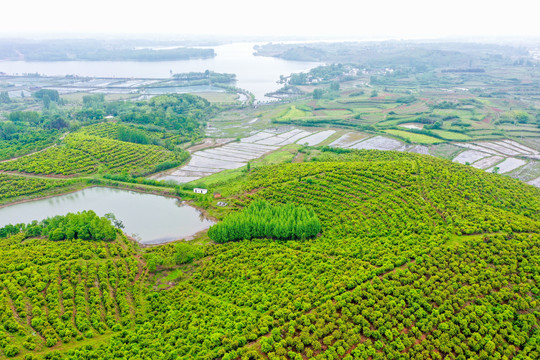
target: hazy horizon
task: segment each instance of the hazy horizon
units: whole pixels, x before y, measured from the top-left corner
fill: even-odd
[[[211,0],[186,3],[167,0],[156,0],[143,6],[126,0],[114,1],[97,0],[83,9],[78,1],[56,0],[45,2],[30,0],[24,3],[10,2],[4,5],[4,14],[9,14],[0,24],[0,38],[144,38],[160,37],[192,39],[216,37],[243,40],[262,38],[291,40],[314,39],[368,40],[387,39],[477,39],[488,38],[495,41],[499,37],[531,40],[540,36],[540,28],[536,23],[536,11],[540,6],[526,0],[515,0],[510,7],[507,2],[457,0],[451,3],[444,3],[421,0],[405,2],[393,0],[382,3],[363,4],[340,0],[325,6],[303,0],[292,2],[277,0],[271,4],[259,3],[256,10],[252,2],[244,0],[226,2]]]

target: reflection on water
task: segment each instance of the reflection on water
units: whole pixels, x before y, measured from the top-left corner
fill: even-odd
[[[269,57],[253,56],[253,46],[260,43],[235,43],[213,47],[217,55],[215,58],[154,62],[116,61],[79,61],[45,62],[0,61],[0,71],[9,74],[37,73],[50,76],[61,75],[73,75],[97,77],[146,78],[169,78],[171,73],[202,72],[209,70],[224,73],[233,73],[237,75],[237,86],[253,93],[258,100],[270,100],[263,95],[278,89],[282,86],[277,83],[281,75],[289,75],[294,72],[306,71],[321,64],[313,62],[292,61]]]
[[[21,223],[28,223],[34,220],[41,220],[48,217],[86,210],[94,210],[99,216],[103,216],[107,213],[114,213],[117,219],[121,220],[125,226],[125,234],[136,234],[135,238],[146,244],[166,242],[178,239],[187,238],[202,230],[206,229],[214,223],[210,220],[205,218],[201,212],[177,199],[125,190],[97,187],[93,187],[65,195],[13,205],[0,209],[0,227],[10,224]]]

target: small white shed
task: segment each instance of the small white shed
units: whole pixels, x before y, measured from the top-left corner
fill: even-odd
[[[201,188],[195,188],[193,189],[194,193],[202,194],[206,194],[208,191],[207,189]]]

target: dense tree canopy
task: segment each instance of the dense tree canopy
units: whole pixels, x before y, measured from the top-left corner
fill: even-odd
[[[272,205],[265,201],[255,201],[245,209],[238,213],[229,215],[224,221],[215,225],[210,228],[208,233],[211,239],[219,243],[244,239],[263,238],[272,238],[281,240],[300,239],[310,238],[316,236],[320,231],[320,224],[319,220],[313,211],[308,211],[304,206],[284,205]]]
[[[75,213],[70,213],[45,219],[39,222],[35,221],[30,224],[26,224],[8,225],[0,229],[0,238],[15,234],[22,232],[26,237],[44,236],[53,241],[78,239],[85,240],[94,240],[98,241],[107,240],[114,240],[116,237],[116,230],[109,218],[97,216],[92,210]]]

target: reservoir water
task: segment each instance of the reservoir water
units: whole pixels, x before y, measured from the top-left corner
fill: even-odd
[[[96,77],[125,77],[148,78],[169,78],[171,73],[202,72],[206,70],[225,73],[233,73],[237,75],[237,86],[253,93],[258,100],[263,101],[271,100],[264,94],[278,90],[282,85],[277,83],[281,75],[289,75],[294,72],[306,71],[322,64],[314,62],[290,61],[276,58],[253,55],[253,46],[260,43],[233,43],[212,47],[216,53],[215,58],[154,62],[118,61],[72,61],[50,62],[0,61],[0,71],[10,75],[28,73],[38,73],[43,75],[54,76],[74,75]]]
[[[132,236],[144,244],[157,244],[190,237],[196,233],[211,226],[214,222],[204,217],[200,211],[173,198],[124,190],[101,187],[92,187],[68,194],[8,206],[0,209],[0,227],[10,224],[21,223],[28,223],[34,220],[39,220],[58,215],[64,215],[69,212],[77,212],[85,210],[94,210],[99,216],[103,216],[107,213],[113,213],[126,227],[122,230],[127,234]]]

